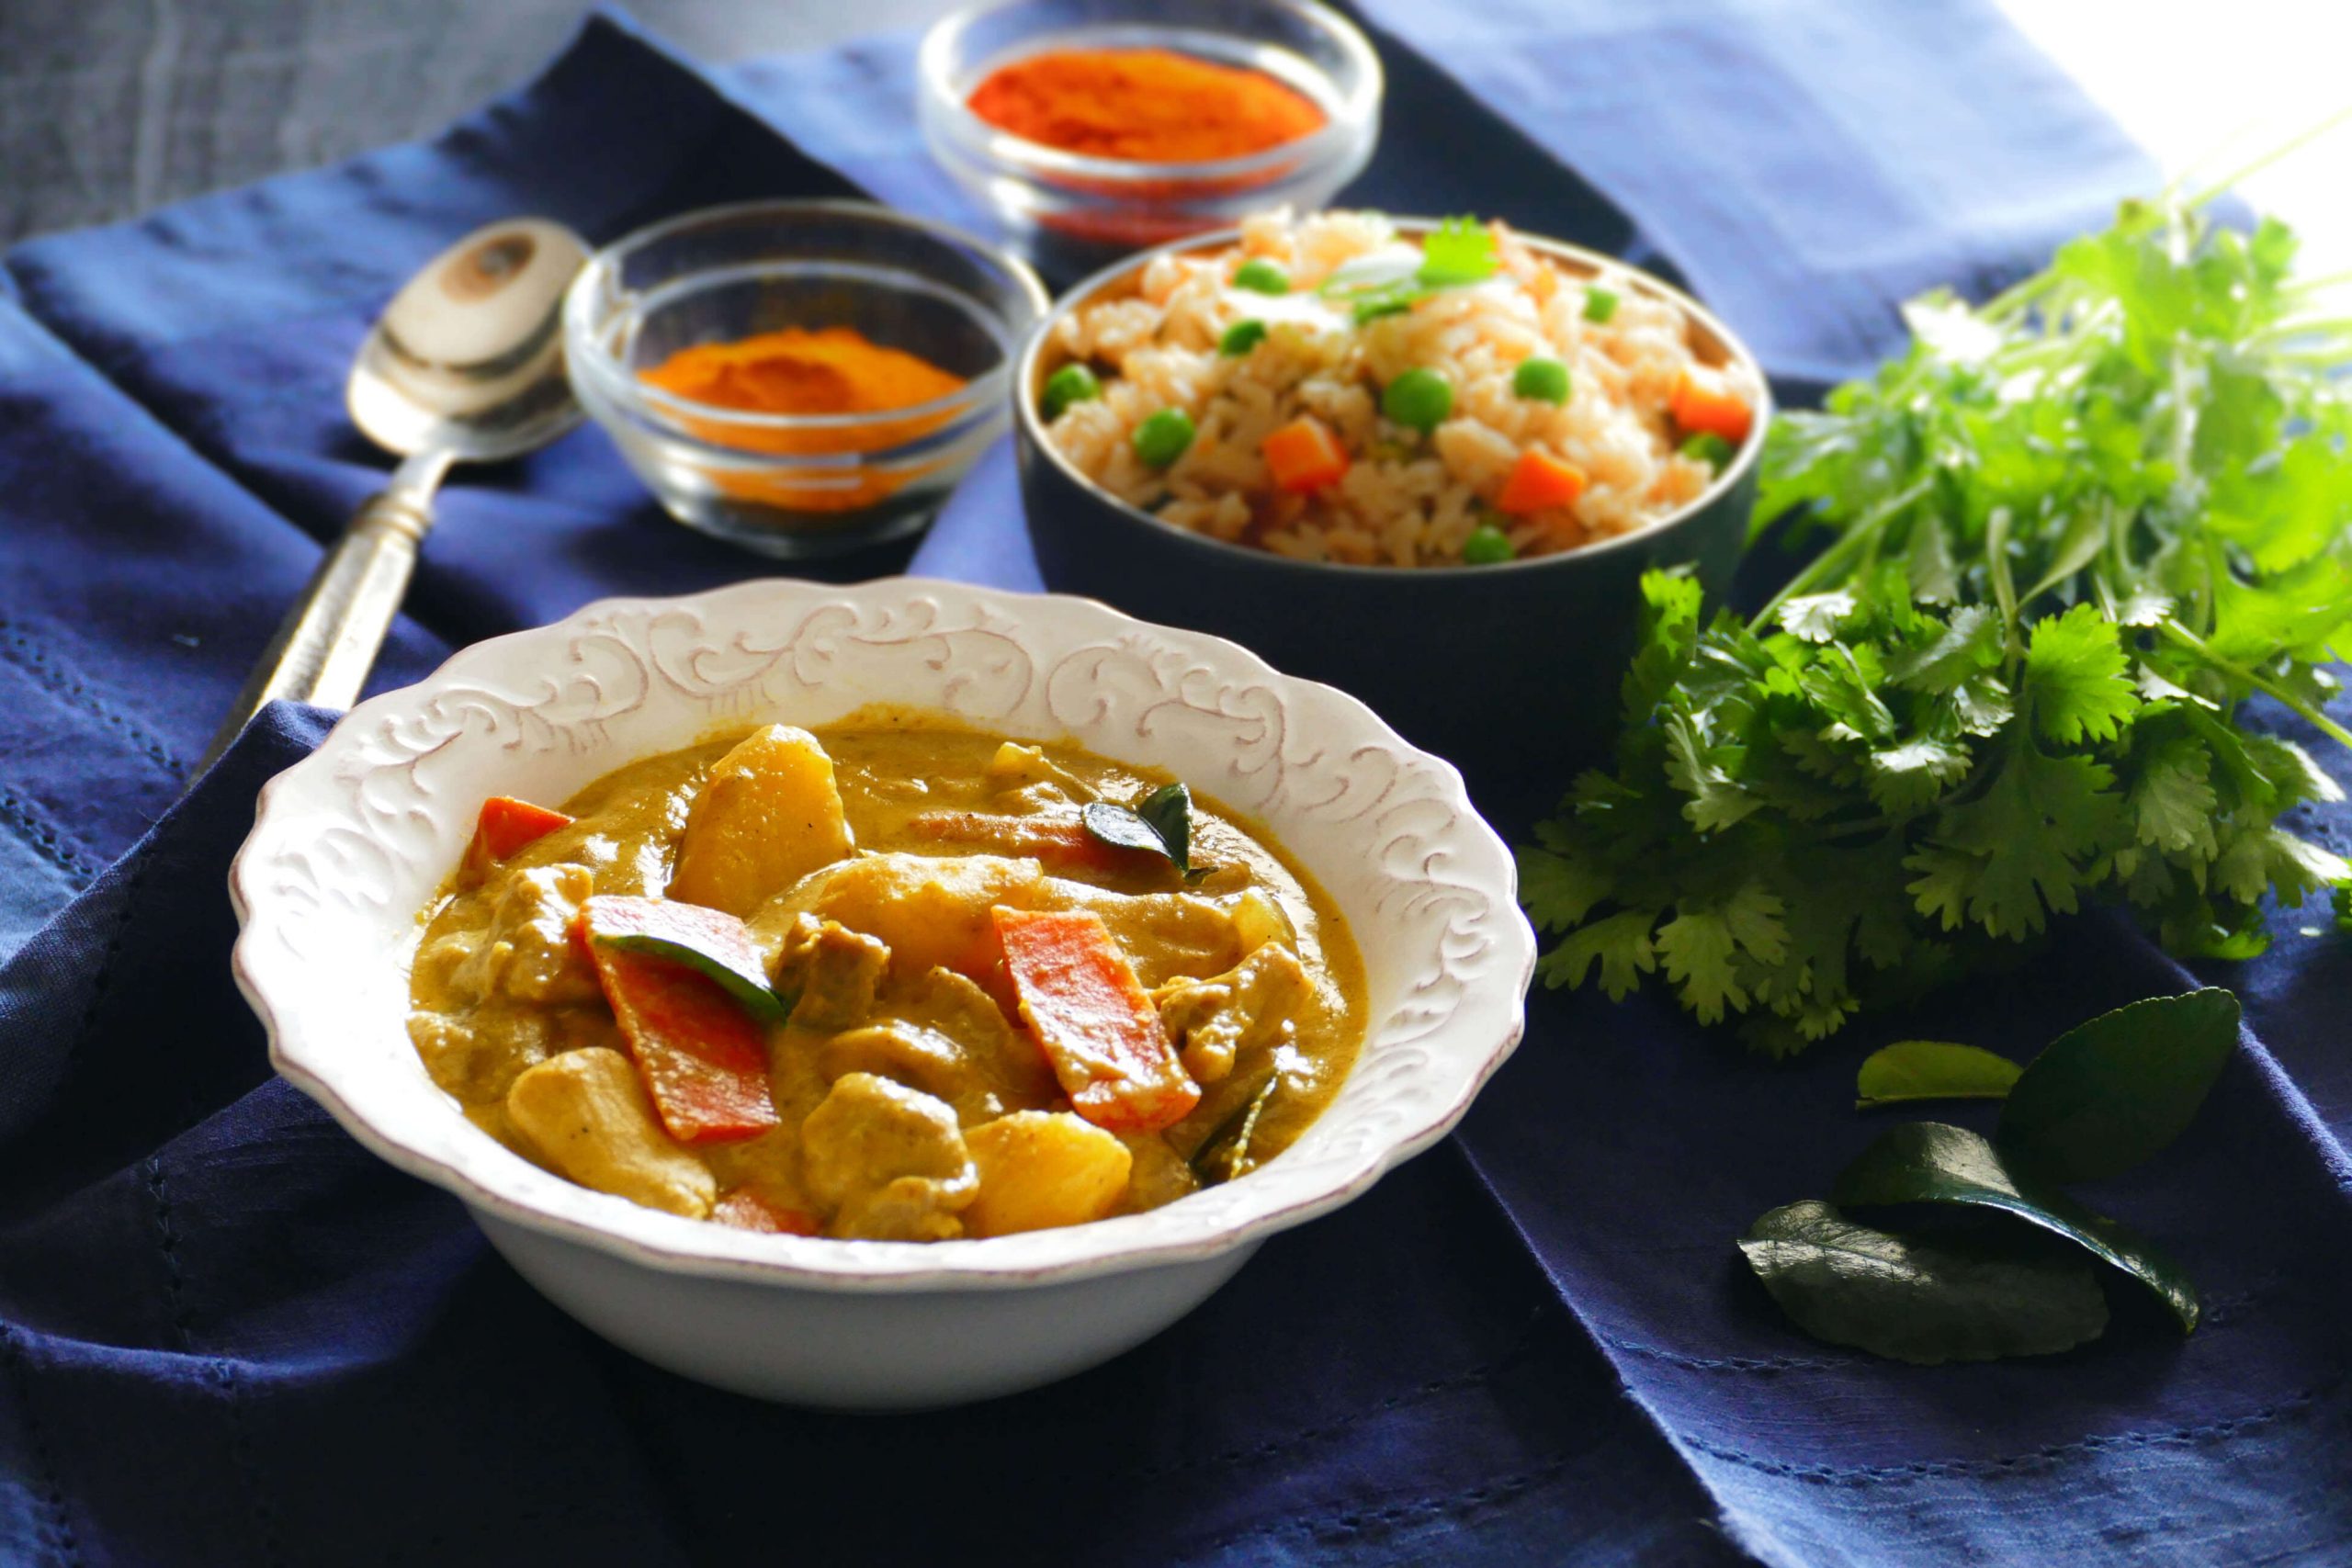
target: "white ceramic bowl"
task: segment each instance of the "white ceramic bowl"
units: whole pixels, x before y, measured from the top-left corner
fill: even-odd
[[[235,976],[269,1032],[273,1064],[378,1155],[462,1198],[499,1251],[557,1304],[614,1342],[682,1374],[753,1395],[842,1407],[902,1408],[955,1403],[1031,1387],[1102,1361],[1167,1326],[1232,1275],[1266,1235],[1334,1209],[1448,1132],[1519,1039],[1534,952],[1506,848],[1471,808],[1455,769],[1405,744],[1362,704],[1330,688],[1282,676],[1231,642],[1136,622],[1091,601],[899,578],[846,588],[774,579],[684,599],[600,601],[560,623],[467,648],[422,683],[362,703],[309,758],[270,781],[230,878],[241,927]],[[1261,821],[1315,874],[1348,918],[1366,963],[1373,1025],[1358,1064],[1330,1107],[1291,1148],[1256,1172],[1147,1213],[1001,1238],[924,1245],[763,1235],[661,1213],[545,1173],[476,1129],[428,1078],[403,1029],[418,912],[458,859],[481,799],[497,793],[554,802],[623,762],[771,719],[817,726],[886,701],[941,711],[997,733],[1074,741],[1109,758],[1159,766]]]

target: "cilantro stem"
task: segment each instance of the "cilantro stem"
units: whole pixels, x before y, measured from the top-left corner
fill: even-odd
[[[2018,627],[2018,602],[2007,552],[2011,513],[2007,506],[1996,506],[1987,516],[1984,543],[1987,571],[2004,624],[2006,650],[2012,658],[2023,650]]]
[[[2171,458],[2176,475],[2186,477],[2192,472],[2195,427],[2198,405],[2194,399],[2188,355],[2177,349],[2171,359],[2169,381],[2173,408]]]
[[[2305,299],[2328,289],[2352,282],[2352,268],[2307,279],[2301,279],[2280,291],[2284,297],[2294,299]]]
[[[1750,621],[1750,629],[1760,633],[1769,625],[1785,603],[1835,579],[1852,558],[1862,554],[1892,519],[1922,497],[1934,482],[1932,473],[1891,497],[1855,522],[1842,536],[1786,583]]]
[[[2276,363],[2299,367],[2310,367],[2329,371],[2341,370],[2352,358],[2352,343],[2337,343],[2324,346],[2290,349],[2271,349],[2266,357]]]
[[[2043,272],[2026,278],[1999,293],[1978,309],[1978,316],[1989,321],[2006,321],[2022,313],[2024,310],[2065,281],[2053,273]]]
[[[1879,832],[1898,829],[1904,824],[1892,818],[1882,815],[1865,819],[1824,825],[1813,831],[1812,836],[1818,841],[1826,841],[1862,832]]]
[[[2352,749],[2352,733],[2298,695],[2257,672],[2219,655],[2207,642],[2172,619],[2166,619],[2156,627],[2165,637],[2189,651],[2212,669],[2277,700],[2304,720],[2342,745]]]
[[[2026,346],[2006,349],[1996,359],[2001,369],[2011,373],[2030,369],[2047,372],[2052,369],[2063,370],[2085,356],[2084,342],[2070,336],[2053,336],[2031,342]]]
[[[2340,367],[2352,363],[2352,316],[2328,319],[2302,319],[2290,321],[2282,321],[2251,334],[2245,342],[2246,356],[2257,362],[2322,354],[2333,355],[2333,363]]]
[[[2352,330],[2352,317],[2338,316],[2331,318],[2307,318],[2280,320],[2248,340],[2252,347],[2260,348],[2277,341],[2338,333]]]
[[[2300,150],[2352,118],[2352,104],[2348,104],[2304,130],[2266,152],[2223,178],[2213,183],[2188,199],[2187,205],[2193,209],[2208,204],[2247,178]]]
[[[2218,624],[2220,614],[2220,583],[2229,578],[2228,567],[2222,546],[2217,539],[2203,539],[2199,553],[2203,577],[2202,593],[2195,600],[2195,608],[2204,633],[2210,635]]]

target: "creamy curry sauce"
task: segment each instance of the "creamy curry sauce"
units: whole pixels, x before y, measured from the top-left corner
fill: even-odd
[[[882,709],[811,735],[782,726],[638,761],[594,782],[561,808],[572,819],[500,860],[476,846],[430,910],[413,971],[410,1032],[430,1074],[487,1131],[557,1175],[669,1212],[763,1230],[910,1241],[1003,1234],[1152,1208],[1262,1163],[1291,1144],[1335,1094],[1363,1037],[1365,1001],[1360,960],[1337,908],[1275,845],[1211,802],[1193,801],[1190,882],[1166,856],[1110,847],[1080,825],[1088,802],[1133,806],[1169,780],[1065,745],[1025,746]],[[598,944],[605,912],[695,919],[731,941],[736,916],[778,1010],[763,1022],[688,964]],[[749,1058],[675,1038],[697,1018],[756,1042]],[[651,986],[640,1030],[624,1030],[607,987]]]

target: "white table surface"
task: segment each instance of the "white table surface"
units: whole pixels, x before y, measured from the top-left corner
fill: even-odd
[[[2345,0],[1997,0],[2016,26],[2077,80],[2096,101],[2159,161],[2167,175],[2206,180],[2224,176],[2352,107],[2352,6]],[[2303,240],[2302,266],[2311,276],[2352,270],[2352,118],[2245,180],[2239,190],[2254,206],[2290,221]]]

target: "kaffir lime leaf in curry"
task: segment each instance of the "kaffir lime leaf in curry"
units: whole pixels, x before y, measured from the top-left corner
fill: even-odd
[[[762,1021],[782,1023],[787,1010],[769,987],[759,951],[742,920],[722,911],[676,900],[638,897],[597,896],[583,903],[579,919],[580,931],[591,943],[643,953],[685,964],[709,978]]]

